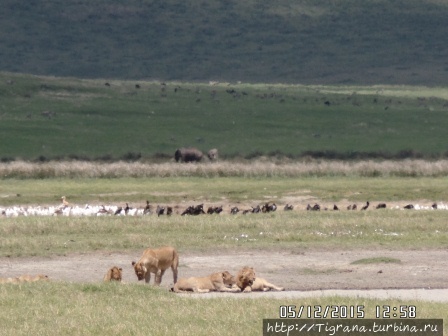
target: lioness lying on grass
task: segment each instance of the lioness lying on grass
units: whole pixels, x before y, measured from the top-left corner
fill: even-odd
[[[29,282],[44,281],[48,281],[49,279],[47,275],[39,274],[35,276],[27,275],[22,275],[18,277],[11,278],[0,278],[0,284],[5,283],[18,283]]]
[[[191,291],[199,293],[206,293],[211,291],[226,292],[239,292],[240,290],[236,285],[236,281],[234,277],[227,271],[222,272],[217,272],[205,277],[200,277],[180,278],[177,282],[172,289],[172,291],[177,292],[182,292]]]

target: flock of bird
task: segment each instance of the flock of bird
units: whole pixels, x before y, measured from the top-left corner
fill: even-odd
[[[206,211],[203,204],[188,206],[184,211],[179,211],[177,206],[175,211],[172,206],[152,206],[148,200],[145,206],[132,208],[126,202],[125,206],[107,205],[84,205],[86,206],[73,205],[68,202],[65,196],[62,196],[60,205],[54,206],[31,206],[27,207],[19,206],[15,206],[4,208],[0,207],[0,216],[5,217],[32,216],[143,216],[153,214],[159,216],[176,214],[192,216],[207,214],[219,214],[225,212],[222,206],[209,206]],[[228,214],[237,215],[235,214],[264,213],[275,212],[278,208],[276,204],[272,202],[268,202],[264,204],[242,209],[236,206],[229,207]],[[417,204],[408,204],[402,207],[397,205],[389,207],[389,209],[418,210],[448,210],[448,205],[441,203],[434,203],[430,206],[425,206]],[[351,211],[357,211],[359,206],[355,203],[340,209],[335,203],[332,207],[321,206],[318,202],[313,205],[308,204],[305,209],[308,211],[338,211],[344,209]],[[386,203],[379,203],[375,206],[370,209],[388,209]],[[286,204],[283,208],[284,211],[291,211],[295,209],[294,205]],[[365,212],[370,206],[370,201],[358,209]]]
[[[397,205],[390,207],[390,209],[419,210],[438,210],[436,209],[444,210],[448,210],[448,206],[443,203],[437,204],[439,203],[434,203],[430,206],[425,206],[417,204],[408,204],[402,207]],[[309,204],[307,205],[306,210],[313,211],[321,211],[321,206],[317,203],[312,206]],[[359,205],[355,204],[350,204],[345,208],[348,210],[357,210]],[[375,207],[375,209],[386,209],[387,207],[386,203],[378,203]],[[337,211],[341,209],[335,204],[332,208],[324,207],[323,206],[322,210],[330,210]],[[360,208],[361,211],[367,210],[370,206],[370,202],[368,200],[365,205]]]

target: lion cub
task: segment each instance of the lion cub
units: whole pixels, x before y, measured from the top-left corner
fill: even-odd
[[[103,279],[104,282],[108,282],[113,281],[121,282],[122,280],[122,268],[117,268],[119,267],[115,266],[111,268],[110,268],[107,272]]]

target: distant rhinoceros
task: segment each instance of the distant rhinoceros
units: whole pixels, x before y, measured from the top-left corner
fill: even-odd
[[[175,158],[176,162],[196,162],[200,161],[203,157],[203,154],[199,149],[192,147],[188,148],[180,148],[176,150],[175,154]]]

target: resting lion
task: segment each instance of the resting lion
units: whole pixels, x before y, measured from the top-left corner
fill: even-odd
[[[12,278],[0,278],[0,284],[5,283],[18,283],[29,282],[44,281],[48,281],[49,279],[47,275],[39,274],[35,276],[27,275],[22,275],[18,277]]]
[[[122,281],[122,268],[117,268],[119,267],[115,266],[111,268],[110,268],[104,277],[103,280],[105,282],[115,281],[120,282]]]
[[[251,291],[251,287],[256,278],[255,272],[253,268],[251,267],[245,266],[238,272],[237,277],[237,285],[241,290],[243,292],[249,292]]]
[[[14,278],[11,277],[7,278],[0,278],[0,284],[9,283],[19,283],[19,282],[18,278]]]
[[[18,277],[19,282],[29,282],[44,281],[48,281],[49,279],[47,275],[39,274],[35,276],[25,275],[23,275]]]
[[[222,272],[217,272],[205,277],[200,277],[180,278],[177,282],[172,290],[175,292],[182,292],[191,291],[199,293],[206,293],[211,291],[226,292],[239,292],[240,290],[236,285],[235,277],[231,275],[227,270]]]
[[[253,268],[245,266],[243,269],[241,269],[237,276],[237,285],[243,292],[260,291],[268,291],[272,289],[279,291],[283,291],[284,289],[283,287],[279,287],[269,282],[263,278],[257,277]]]
[[[167,246],[157,249],[151,249],[149,248],[144,251],[142,256],[138,262],[133,261],[132,264],[134,267],[135,272],[139,281],[145,279],[146,283],[150,283],[151,273],[155,273],[155,285],[160,285],[162,278],[167,268],[171,267],[173,274],[173,280],[175,285],[177,281],[179,259],[177,251],[172,247]]]
[[[256,278],[253,283],[250,287],[252,291],[267,291],[271,290],[284,291],[284,289],[283,287],[279,287],[271,283],[270,283],[266,280],[264,278],[256,277]]]

